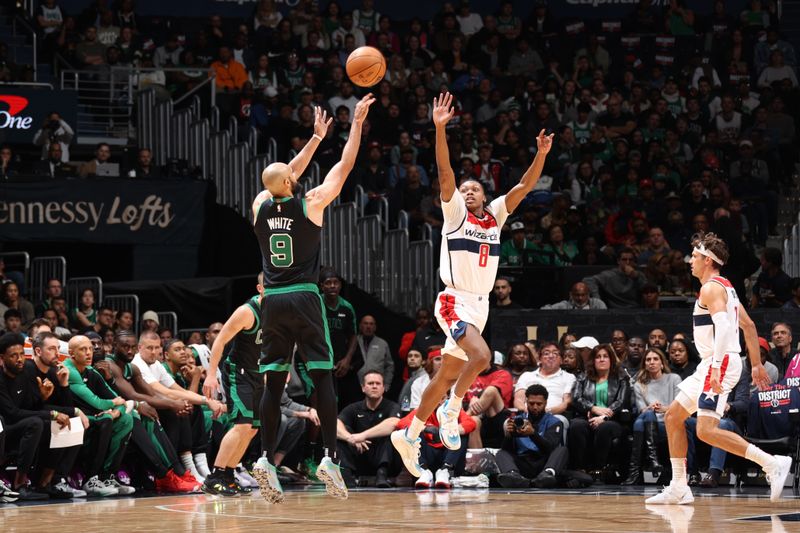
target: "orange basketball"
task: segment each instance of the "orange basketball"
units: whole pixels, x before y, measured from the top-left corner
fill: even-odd
[[[354,84],[363,87],[369,87],[375,85],[384,77],[386,70],[386,62],[382,53],[376,48],[369,46],[364,46],[356,49],[349,55],[346,64],[346,71],[348,76]]]

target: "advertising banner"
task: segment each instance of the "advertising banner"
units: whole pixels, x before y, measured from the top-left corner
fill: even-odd
[[[77,121],[77,92],[72,90],[51,90],[46,88],[34,89],[3,85],[0,89],[0,143],[32,143],[36,133],[44,124],[45,120],[51,112],[58,112],[63,120],[75,130]]]
[[[205,199],[209,184],[201,181],[169,181],[114,179],[77,180],[53,180],[24,183],[5,183],[0,190],[0,241],[61,241],[105,243],[197,245],[200,241],[205,217]]]

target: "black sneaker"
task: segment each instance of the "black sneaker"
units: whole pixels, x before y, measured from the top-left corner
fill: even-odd
[[[375,486],[378,488],[391,488],[391,484],[388,479],[387,472],[385,468],[378,468],[375,479]]]
[[[228,487],[234,491],[238,494],[248,495],[252,493],[252,489],[249,487],[243,487],[235,480],[231,481],[233,482],[228,482]]]
[[[26,501],[38,501],[49,500],[50,498],[49,494],[45,492],[40,490],[34,489],[28,486],[22,486],[17,491],[19,500]]]
[[[207,477],[201,487],[201,489],[204,493],[212,495],[219,495],[227,497],[231,497],[238,496],[239,493],[232,489],[222,478],[217,478],[212,475],[212,476]]]
[[[72,493],[60,489],[53,485],[50,485],[44,488],[39,488],[38,491],[46,493],[51,499],[56,499],[63,500],[72,499],[73,497]]]
[[[526,488],[530,487],[530,480],[519,473],[511,471],[513,472],[502,473],[497,476],[497,481],[500,486],[504,488]]]

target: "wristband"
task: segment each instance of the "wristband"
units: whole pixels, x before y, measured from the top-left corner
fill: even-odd
[[[51,420],[55,421],[56,420],[58,416],[58,412],[54,410],[53,409],[50,413]]]
[[[314,138],[321,142],[323,139],[324,138],[317,134],[313,134],[312,139]]]

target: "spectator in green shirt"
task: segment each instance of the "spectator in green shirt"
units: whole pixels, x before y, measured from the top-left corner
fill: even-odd
[[[535,244],[526,239],[525,230],[525,225],[519,221],[511,223],[511,238],[502,244],[500,254],[500,265],[518,266],[522,265],[525,251],[528,250],[535,250]]]

